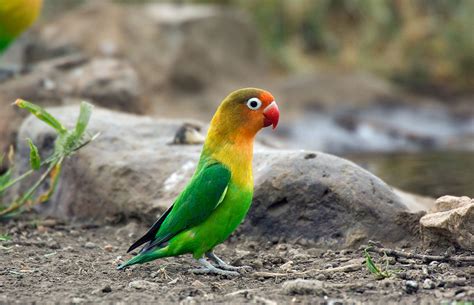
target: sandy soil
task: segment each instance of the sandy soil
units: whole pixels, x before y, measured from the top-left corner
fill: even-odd
[[[188,270],[195,265],[191,257],[170,258],[131,268],[125,271],[116,271],[115,266],[126,258],[125,253],[130,243],[147,227],[133,223],[103,227],[65,224],[54,220],[40,220],[30,215],[19,220],[0,223],[0,234],[9,234],[10,240],[0,242],[0,304],[25,303],[74,303],[79,304],[102,303],[156,303],[255,303],[264,304],[287,303],[344,304],[360,303],[411,304],[448,304],[456,300],[474,300],[473,276],[474,266],[433,262],[429,264],[418,260],[390,258],[388,267],[394,275],[378,281],[365,267],[361,249],[336,251],[316,249],[293,244],[273,242],[257,242],[234,236],[226,244],[219,246],[216,253],[233,264],[253,266],[253,270],[235,278],[191,274]],[[316,280],[320,282],[290,282],[296,279]],[[374,255],[374,260],[381,264],[384,258]]]

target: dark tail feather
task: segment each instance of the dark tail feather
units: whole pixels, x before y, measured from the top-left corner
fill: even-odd
[[[128,253],[145,243],[154,240],[156,234],[173,207],[173,205],[164,212],[161,216],[152,226],[147,232],[147,233],[138,240],[131,245],[127,252]]]

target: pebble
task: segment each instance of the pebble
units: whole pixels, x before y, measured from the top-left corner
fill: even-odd
[[[405,291],[410,294],[413,293],[417,292],[418,288],[418,282],[413,280],[409,280],[405,282]]]
[[[314,278],[317,280],[322,281],[328,279],[328,275],[326,274],[320,273]]]
[[[49,230],[45,227],[46,226],[41,225],[37,226],[37,231],[40,233],[45,233]]]
[[[431,266],[435,267],[439,265],[439,262],[437,261],[433,261],[429,263],[429,266]]]
[[[193,287],[202,288],[206,287],[206,285],[200,281],[199,280],[194,280],[196,281],[192,282],[191,286],[192,284]]]
[[[89,249],[93,249],[97,247],[97,245],[95,243],[91,242],[86,242],[84,245],[85,248]]]
[[[324,283],[321,281],[313,280],[295,279],[297,280],[292,280],[284,282],[282,286],[284,293],[288,295],[301,294],[299,295],[312,294],[322,296],[327,294],[324,288]]]
[[[48,248],[53,249],[59,249],[60,247],[59,243],[55,241],[52,241],[47,244]]]
[[[349,249],[344,249],[340,251],[341,255],[345,255],[352,254],[353,252],[353,250]]]
[[[103,249],[107,252],[112,252],[113,250],[113,246],[109,244],[105,245]]]
[[[434,289],[436,285],[435,284],[432,280],[427,278],[427,279],[424,280],[423,285],[422,284],[423,289]]]
[[[107,285],[103,287],[101,291],[104,293],[108,293],[112,292],[112,288],[108,285]]]
[[[75,298],[72,298],[71,303],[74,304],[78,304],[83,303],[87,300],[86,299],[77,297],[73,297]]]
[[[292,262],[291,260],[287,262],[280,266],[278,267],[281,269],[287,272],[292,270],[293,264],[293,260]]]
[[[423,265],[422,267],[422,271],[423,275],[428,276],[429,274],[429,270],[427,266]]]
[[[443,272],[443,273],[448,271],[450,269],[450,265],[447,263],[441,263],[438,265],[438,269],[442,272]]]
[[[137,280],[130,282],[128,285],[129,288],[133,288],[139,290],[144,290],[155,289],[159,287],[159,286],[157,283],[151,282],[144,280]]]

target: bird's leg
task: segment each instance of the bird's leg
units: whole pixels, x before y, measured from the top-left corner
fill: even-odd
[[[233,266],[229,264],[228,264],[218,257],[211,251],[212,252],[207,252],[206,255],[208,258],[216,264],[218,265],[218,267],[224,270],[230,270],[234,271],[247,269],[253,269],[249,266]]]
[[[232,271],[220,269],[214,266],[210,263],[204,258],[201,258],[197,261],[204,267],[197,269],[193,269],[189,270],[193,273],[198,274],[212,274],[223,275],[236,276],[240,274],[236,271]]]

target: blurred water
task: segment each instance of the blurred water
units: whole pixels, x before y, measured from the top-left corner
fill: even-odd
[[[399,106],[389,108],[381,106],[351,110],[341,110],[330,112],[307,113],[304,118],[294,122],[291,126],[285,137],[290,146],[301,147],[302,143],[305,149],[314,149],[339,154],[350,152],[388,152],[403,151],[408,152],[430,150],[474,150],[474,117],[451,114],[448,110],[442,107],[407,107]]]
[[[351,154],[343,156],[349,159],[360,165],[381,178],[389,184],[404,190],[415,193],[435,197],[439,197],[445,195],[465,196],[474,197],[474,152],[441,151],[436,152],[402,153]]]
[[[465,195],[474,197],[474,116],[452,114],[444,107],[413,107],[401,106],[389,107],[381,105],[375,107],[353,110],[342,110],[330,112],[316,112],[305,114],[304,118],[296,121],[280,134],[288,147],[324,151],[348,158],[369,170],[390,184],[407,191],[434,197],[445,195]]]

